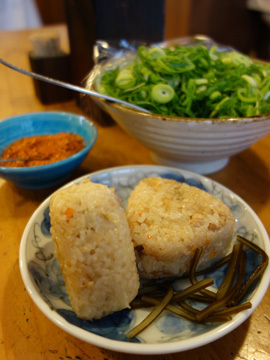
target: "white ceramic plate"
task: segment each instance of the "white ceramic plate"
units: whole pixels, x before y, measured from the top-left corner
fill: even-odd
[[[65,289],[65,285],[57,261],[54,256],[54,247],[50,236],[49,197],[38,208],[34,213],[28,223],[23,234],[20,247],[20,267],[23,280],[31,297],[40,310],[54,323],[65,331],[82,340],[95,345],[115,351],[138,354],[161,354],[182,351],[198,347],[211,342],[229,333],[246,320],[256,308],[262,299],[269,285],[270,275],[269,267],[265,272],[263,278],[248,295],[248,299],[252,304],[252,308],[235,315],[228,323],[218,323],[196,324],[166,312],[165,312],[147,329],[132,341],[128,341],[125,336],[125,332],[131,328],[145,316],[148,310],[124,310],[97,321],[86,321],[77,318],[71,309]],[[143,178],[156,175],[175,179],[204,189],[225,202],[231,209],[235,217],[237,232],[260,246],[270,256],[269,238],[259,218],[249,206],[239,197],[223,186],[205,177],[189,172],[173,168],[158,166],[142,166],[138,165],[107,169],[84,176],[66,185],[69,186],[89,176],[92,181],[102,183],[115,188],[124,206],[131,191],[138,182]],[[260,261],[260,257],[246,251],[247,265],[247,275],[253,271]],[[224,268],[210,274],[217,285],[224,276]]]

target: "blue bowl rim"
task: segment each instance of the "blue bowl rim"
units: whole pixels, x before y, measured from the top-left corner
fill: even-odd
[[[0,166],[0,172],[4,173],[12,173],[17,174],[24,172],[42,171],[50,168],[51,169],[56,168],[60,165],[64,165],[86,155],[91,149],[95,143],[98,135],[97,129],[95,125],[92,120],[88,119],[82,115],[70,112],[60,111],[41,111],[39,112],[32,112],[14,116],[5,119],[0,121],[0,129],[2,123],[5,123],[13,119],[18,118],[22,118],[30,116],[33,116],[41,114],[47,114],[51,115],[55,114],[67,115],[82,119],[84,123],[90,126],[93,131],[91,144],[85,147],[80,151],[73,155],[65,159],[55,162],[48,164],[36,166],[26,167],[8,167]]]

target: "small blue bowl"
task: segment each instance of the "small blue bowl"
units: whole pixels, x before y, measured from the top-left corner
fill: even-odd
[[[55,134],[61,132],[71,132],[79,135],[83,137],[85,145],[84,149],[69,158],[53,163],[44,165],[24,168],[6,167],[0,166],[0,177],[13,182],[17,185],[24,188],[45,188],[62,182],[67,179],[71,172],[81,164],[86,157],[93,146],[97,138],[97,130],[94,124],[83,116],[64,112],[49,112],[46,111],[42,112],[25,114],[0,121],[0,154],[11,143],[20,138],[29,136],[51,134]]]

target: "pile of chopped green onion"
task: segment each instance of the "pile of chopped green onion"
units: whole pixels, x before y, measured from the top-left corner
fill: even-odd
[[[174,116],[198,118],[217,118],[248,117],[270,113],[270,64],[252,60],[251,58],[235,51],[220,51],[215,45],[209,49],[203,45],[196,46],[176,46],[172,49],[166,48],[141,46],[138,50],[134,61],[129,65],[123,68],[118,68],[107,70],[101,76],[99,91],[104,94],[118,98],[142,107],[154,113]]]
[[[268,265],[269,259],[265,251],[255,244],[239,235],[237,235],[238,242],[235,244],[231,253],[209,268],[198,272],[196,269],[203,249],[196,249],[190,268],[188,276],[190,280],[191,285],[180,291],[175,291],[171,280],[166,280],[159,285],[156,281],[141,287],[137,296],[131,304],[131,308],[138,308],[152,306],[153,308],[145,319],[126,334],[128,339],[135,337],[152,323],[165,309],[174,314],[196,323],[219,322],[225,322],[231,320],[234,314],[252,307],[251,302],[245,299],[249,291],[256,281],[261,278]],[[246,271],[245,254],[244,247],[247,247],[261,255],[261,262],[247,279],[245,279]],[[215,283],[211,277],[207,277],[202,280],[198,281],[197,276],[203,274],[207,274],[212,272],[227,263],[227,268],[221,285],[214,291],[207,288]],[[200,310],[190,304],[190,300],[194,303],[202,303],[206,305]]]

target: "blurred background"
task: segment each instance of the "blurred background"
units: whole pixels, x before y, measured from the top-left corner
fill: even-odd
[[[229,44],[246,53],[254,52],[261,58],[269,59],[270,9],[270,0],[167,0],[161,1],[157,0],[150,6],[144,5],[144,7],[149,9],[152,7],[153,12],[155,7],[164,8],[164,25],[164,35],[165,39],[192,34],[205,34],[210,36],[221,42]],[[74,6],[78,9],[80,6],[84,9],[93,7],[100,8],[112,7],[118,11],[122,8],[132,7],[132,0],[50,0],[0,0],[0,30],[14,30],[22,28],[66,22],[66,7]],[[151,3],[151,1],[146,1],[136,0],[137,8],[142,8],[142,3]],[[109,13],[110,17],[117,17],[117,13]],[[151,11],[147,15],[150,21],[151,15]],[[93,15],[89,13],[89,21]]]
[[[84,76],[90,69],[93,56],[93,45],[97,39],[108,40],[123,38],[141,40],[150,42],[159,41],[195,34],[204,34],[223,44],[230,45],[244,53],[265,60],[270,60],[270,0],[136,0],[0,0],[0,31],[10,31],[62,23],[66,23],[68,28],[71,56],[71,62],[73,66],[73,81],[78,84]]]

